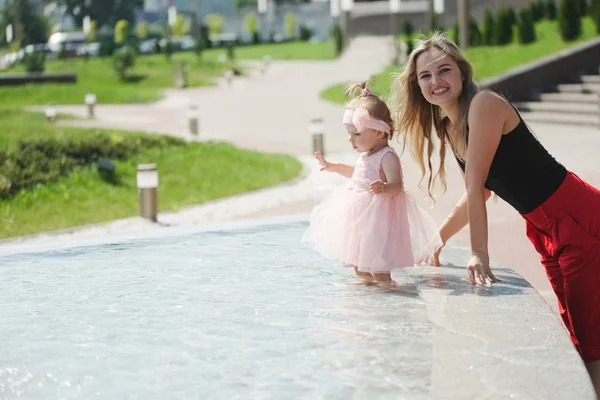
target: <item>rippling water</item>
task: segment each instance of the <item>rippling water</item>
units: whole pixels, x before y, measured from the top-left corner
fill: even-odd
[[[298,399],[373,399],[424,398],[429,390],[431,373],[432,331],[424,301],[420,298],[408,274],[395,275],[399,288],[393,291],[360,286],[352,272],[322,258],[298,242],[306,224],[295,222],[176,235],[7,255],[1,261],[0,398],[55,399]]]

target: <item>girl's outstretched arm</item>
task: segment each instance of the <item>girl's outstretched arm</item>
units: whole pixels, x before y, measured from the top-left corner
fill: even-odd
[[[389,152],[383,156],[382,163],[382,168],[386,181],[378,180],[375,181],[370,184],[370,191],[374,194],[381,194],[389,196],[395,196],[401,193],[404,189],[403,185],[402,172],[399,158],[393,153]]]
[[[321,166],[321,171],[334,172],[346,177],[351,178],[354,172],[354,166],[338,163],[332,163],[328,162],[320,152],[316,152],[315,157],[319,162]]]

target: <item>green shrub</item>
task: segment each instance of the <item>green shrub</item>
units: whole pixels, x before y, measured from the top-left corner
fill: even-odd
[[[489,46],[494,44],[494,36],[495,24],[494,17],[491,11],[486,9],[484,15],[483,39],[485,45]]]
[[[469,46],[471,47],[475,47],[479,46],[483,44],[483,36],[478,24],[475,18],[471,16],[469,22]]]
[[[519,15],[518,27],[519,43],[523,44],[527,44],[535,42],[536,38],[535,27],[533,13],[531,7],[525,7],[520,10]]]
[[[125,42],[129,34],[129,22],[126,20],[119,20],[116,24],[114,30],[114,40],[117,45],[123,45]]]
[[[296,17],[294,13],[292,12],[286,12],[284,21],[285,29],[286,39],[290,40],[294,38],[296,33]]]
[[[579,12],[579,6],[572,0],[561,0],[558,12],[559,29],[562,39],[567,42],[577,39],[582,34],[581,18]]]
[[[548,20],[555,20],[557,15],[557,9],[556,5],[555,0],[547,0],[545,10],[545,15]]]
[[[590,6],[589,13],[594,23],[596,30],[597,34],[600,34],[600,0],[592,0]]]
[[[27,72],[31,73],[40,72],[44,72],[45,68],[45,55],[44,51],[36,51],[31,53],[26,53],[23,59],[24,64]]]
[[[413,26],[410,20],[405,20],[403,24],[403,30],[402,28],[403,33],[406,37],[407,51],[407,55],[411,54],[414,48],[413,34],[414,32]]]
[[[513,8],[509,6],[506,6],[505,8],[508,20],[508,22],[512,28],[517,22],[517,17],[515,12]]]
[[[260,41],[258,31],[258,20],[254,12],[247,12],[244,17],[244,30],[252,36],[253,42],[254,44],[258,44]]]
[[[580,17],[583,17],[587,15],[589,11],[589,8],[587,0],[575,0],[575,1],[577,4],[577,6]]]
[[[544,0],[537,0],[530,5],[530,9],[532,16],[533,22],[537,22],[539,21],[544,17],[545,13],[545,6]]]
[[[480,30],[476,20],[472,16],[469,21],[469,47],[476,47],[482,45],[484,42],[484,38]],[[454,28],[453,39],[457,45],[460,43],[460,30],[457,22]]]
[[[494,40],[495,44],[500,45],[504,45],[512,43],[513,39],[512,9],[508,8],[504,8],[499,11],[496,21]]]
[[[135,49],[129,46],[123,46],[118,50],[114,53],[113,57],[114,63],[114,67],[120,80],[125,80],[127,75],[127,71],[135,65],[135,61],[136,55]]]
[[[167,39],[165,43],[163,51],[168,61],[169,59],[169,62],[171,58],[173,53],[174,53],[174,46],[171,40],[169,39]]]
[[[301,41],[309,41],[313,35],[313,30],[307,26],[303,24],[299,27],[299,37]]]
[[[115,51],[115,44],[112,40],[104,39],[100,41],[100,47],[99,52],[101,57],[108,57],[113,56],[113,55]]]
[[[19,142],[13,150],[0,149],[0,198],[7,198],[24,189],[40,184],[48,183],[69,175],[74,169],[95,163],[101,158],[120,160],[126,160],[147,149],[151,148],[185,144],[183,140],[167,136],[134,136],[116,137],[98,132],[88,136],[80,136],[73,138],[38,138]]]
[[[344,43],[344,39],[342,30],[339,24],[334,24],[331,28],[331,34],[334,40],[336,53],[339,56],[343,51]]]

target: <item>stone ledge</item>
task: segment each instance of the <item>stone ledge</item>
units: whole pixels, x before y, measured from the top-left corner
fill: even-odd
[[[77,245],[52,243],[0,248],[9,269],[21,273],[31,267],[30,262],[55,263],[65,274],[73,260],[100,271],[114,263],[115,270],[127,276],[131,259],[136,259],[136,267],[149,271],[168,270],[165,280],[178,275],[191,279],[201,279],[200,300],[210,302],[216,296],[225,296],[241,308],[230,308],[211,324],[200,324],[194,329],[220,330],[219,324],[236,324],[245,328],[242,341],[236,336],[239,329],[225,330],[209,353],[216,356],[213,368],[229,368],[225,361],[234,355],[236,367],[248,372],[243,377],[232,374],[208,381],[200,389],[220,393],[240,394],[239,383],[245,381],[244,394],[268,390],[271,395],[301,393],[297,390],[309,390],[313,393],[354,393],[358,390],[368,398],[455,399],[479,398],[594,399],[593,390],[584,366],[562,325],[536,291],[514,271],[494,264],[493,271],[503,282],[488,286],[473,287],[467,282],[465,269],[453,264],[462,264],[469,254],[467,249],[449,244],[443,252],[445,267],[415,267],[394,274],[399,288],[388,291],[351,285],[352,273],[317,255],[298,240],[306,227],[306,215],[300,215],[195,226],[167,228],[163,230],[90,239]],[[251,368],[258,360],[251,354],[274,354],[276,349],[287,349],[280,364],[272,357],[273,370]],[[187,331],[177,331],[175,322],[170,328],[173,342]],[[210,275],[203,276],[201,265],[218,266]],[[163,362],[168,364],[177,355],[163,352]],[[302,370],[307,381],[289,381]],[[119,374],[140,366],[121,364]],[[261,308],[275,299],[281,303],[274,308]],[[150,308],[166,306],[157,297]],[[257,319],[247,310],[261,310]],[[150,366],[144,366],[146,373],[158,373]]]

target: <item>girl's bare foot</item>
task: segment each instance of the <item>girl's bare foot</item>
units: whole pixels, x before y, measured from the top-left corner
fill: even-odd
[[[355,266],[354,265],[355,274],[359,277],[363,279],[363,284],[368,285],[372,284],[373,282],[373,276],[371,273],[363,272],[359,271],[357,267]]]
[[[375,283],[378,287],[386,289],[394,288],[397,286],[396,281],[392,280],[385,280],[383,281],[375,281]]]

